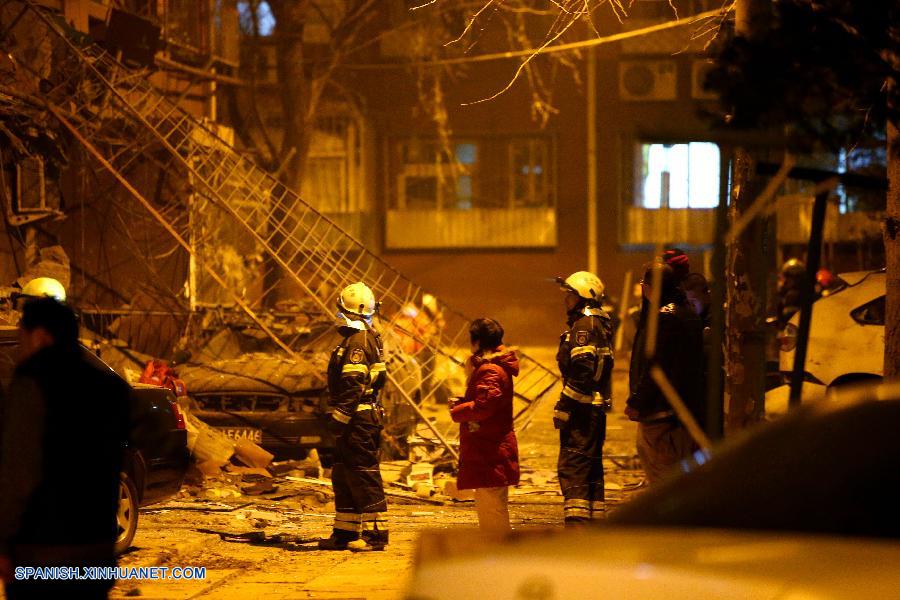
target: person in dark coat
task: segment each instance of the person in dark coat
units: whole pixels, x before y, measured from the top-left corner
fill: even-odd
[[[113,580],[14,580],[11,570],[19,566],[114,567],[114,547],[118,533],[117,516],[121,465],[128,432],[129,387],[121,378],[88,362],[78,343],[78,322],[72,309],[53,298],[30,299],[24,304],[19,331],[20,358],[2,409],[2,433],[0,451],[0,560],[7,598],[106,598]]]
[[[630,367],[630,395],[627,401],[626,415],[639,422],[637,443],[638,453],[649,483],[656,482],[681,460],[689,456],[698,448],[651,375],[651,368],[655,362],[662,370],[702,428],[705,414],[705,398],[703,324],[700,318],[689,305],[676,275],[668,264],[654,263],[647,266],[641,283],[644,297],[644,310],[633,348]],[[646,352],[650,298],[656,269],[661,286],[656,345],[654,358],[648,358]]]
[[[513,378],[519,374],[519,362],[514,350],[502,346],[503,327],[494,319],[480,318],[470,324],[471,355],[466,364],[468,375],[465,396],[451,407],[452,420],[460,423],[460,456],[457,488],[475,490],[475,503],[481,531],[504,534],[510,530],[508,507],[508,487],[519,483],[518,447],[513,425]]]

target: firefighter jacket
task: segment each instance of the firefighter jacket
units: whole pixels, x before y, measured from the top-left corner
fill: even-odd
[[[569,328],[560,338],[557,360],[560,372],[564,380],[563,397],[584,404],[596,404],[607,408],[611,398],[613,355],[611,348],[612,324],[609,315],[599,307],[588,306],[570,313],[568,322]]]
[[[338,329],[344,338],[331,354],[327,373],[329,396],[329,406],[334,420],[343,425],[348,424],[356,411],[362,406],[370,408],[377,404],[379,393],[386,383],[387,375],[383,355],[383,348],[380,335],[373,329],[359,330],[343,327]]]

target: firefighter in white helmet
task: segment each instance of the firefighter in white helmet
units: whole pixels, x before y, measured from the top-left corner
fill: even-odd
[[[331,537],[319,541],[319,548],[325,550],[367,549],[382,550],[388,544],[388,531],[384,514],[387,508],[379,465],[382,412],[378,396],[387,379],[381,337],[373,327],[373,318],[378,308],[373,292],[364,283],[358,282],[345,287],[338,298],[338,329],[343,341],[332,351],[327,374],[329,395],[330,427],[336,438],[335,457],[332,473],[336,515]]]
[[[38,277],[31,280],[25,285],[17,296],[19,298],[36,298],[49,297],[61,302],[66,302],[66,292],[64,287],[58,280],[47,277]]]
[[[575,524],[602,517],[604,512],[604,480],[602,453],[606,430],[606,412],[611,408],[611,386],[613,363],[613,355],[611,350],[612,326],[610,317],[601,307],[604,290],[603,282],[594,273],[579,271],[564,279],[556,278],[565,294],[568,328],[560,337],[557,361],[564,384],[563,391],[554,411],[554,425],[560,432],[560,452],[558,460],[558,475],[565,502],[564,511],[566,524]]]

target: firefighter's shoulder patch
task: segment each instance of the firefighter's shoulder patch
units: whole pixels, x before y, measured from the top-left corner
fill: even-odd
[[[364,358],[364,351],[360,348],[353,348],[348,355],[348,359],[350,363],[357,364],[363,362]]]
[[[587,344],[589,337],[589,331],[580,330],[575,333],[575,341],[577,345],[582,346]]]

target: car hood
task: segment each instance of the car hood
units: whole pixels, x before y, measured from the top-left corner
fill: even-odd
[[[276,393],[291,395],[300,395],[313,391],[319,391],[325,388],[324,374],[327,366],[327,357],[322,353],[314,353],[308,356],[302,356],[297,360],[266,354],[253,353],[234,359],[215,361],[203,364],[186,364],[178,368],[180,378],[184,381],[188,394],[234,392]]]

